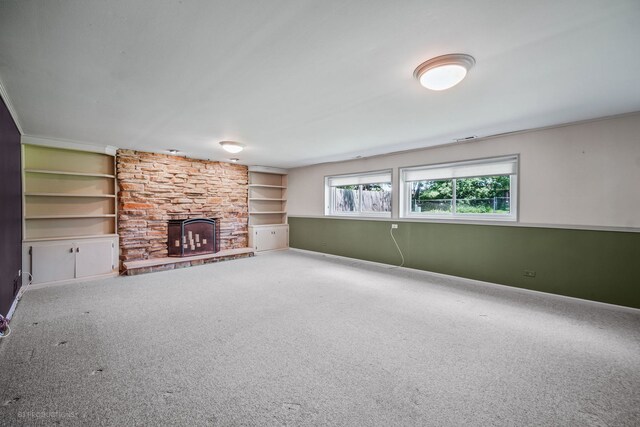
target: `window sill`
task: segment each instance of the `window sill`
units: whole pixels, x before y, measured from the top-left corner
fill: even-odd
[[[385,213],[383,214],[326,214],[323,216],[330,218],[350,218],[354,219],[358,218],[367,219],[392,219],[391,213]]]
[[[454,223],[461,222],[517,222],[517,217],[515,216],[482,215],[428,215],[405,215],[400,217],[400,219],[411,220],[420,220],[440,222],[450,222]]]

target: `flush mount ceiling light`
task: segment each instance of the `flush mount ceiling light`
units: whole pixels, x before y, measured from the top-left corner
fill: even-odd
[[[221,141],[220,144],[227,152],[234,153],[238,153],[242,151],[244,147],[243,145],[237,142],[231,141]]]
[[[462,81],[465,77],[467,73],[475,64],[475,60],[472,56],[464,54],[449,54],[433,58],[419,65],[413,73],[423,87],[437,91],[449,89]]]
[[[478,136],[476,135],[472,135],[470,136],[469,136],[461,138],[457,138],[452,141],[454,142],[465,142],[473,140],[478,138]]]

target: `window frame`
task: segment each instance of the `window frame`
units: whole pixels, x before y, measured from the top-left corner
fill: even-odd
[[[332,175],[328,175],[324,177],[325,195],[325,207],[324,212],[325,216],[338,217],[373,218],[391,218],[393,209],[394,192],[393,169],[384,169],[372,171]],[[389,176],[389,181],[381,181],[376,183],[388,182],[390,186],[390,210],[387,212],[362,212],[362,192],[361,187],[359,193],[359,202],[360,212],[336,212],[332,211],[334,204],[332,189],[338,186],[331,186],[331,180],[335,178],[341,179],[344,178],[357,178],[383,174]],[[347,185],[367,185],[366,184],[344,184]]]
[[[404,167],[399,168],[399,176],[400,218],[407,219],[416,219],[454,221],[495,221],[518,222],[518,186],[520,159],[518,154],[503,156],[441,163]],[[452,168],[470,166],[487,166],[508,163],[515,163],[515,172],[511,174],[492,173],[468,176],[445,176],[432,180],[452,180],[452,212],[439,214],[431,213],[417,213],[411,211],[411,205],[410,185],[416,180],[406,181],[405,173],[411,171],[434,170],[442,170],[446,168]],[[456,211],[457,204],[456,189],[457,179],[475,178],[485,176],[499,176],[507,174],[510,178],[509,198],[510,208],[510,214],[494,214],[460,213]]]

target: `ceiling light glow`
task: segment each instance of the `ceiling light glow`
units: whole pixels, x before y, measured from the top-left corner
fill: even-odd
[[[472,56],[464,54],[450,54],[433,58],[419,65],[414,72],[414,76],[419,80],[420,84],[426,88],[437,91],[446,90],[460,83],[466,76],[469,70],[475,65],[475,60]]]
[[[233,153],[238,153],[242,151],[244,147],[243,145],[237,142],[233,141],[221,141],[220,144],[223,148],[225,150],[228,152]]]

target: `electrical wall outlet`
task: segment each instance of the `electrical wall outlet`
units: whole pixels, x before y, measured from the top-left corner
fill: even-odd
[[[398,224],[391,224],[391,228],[393,229],[397,229],[398,228]]]
[[[536,272],[531,270],[524,270],[524,274],[522,274],[526,277],[535,278],[536,276]]]

